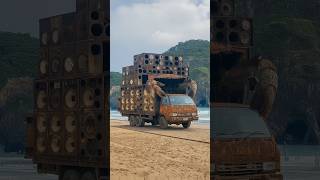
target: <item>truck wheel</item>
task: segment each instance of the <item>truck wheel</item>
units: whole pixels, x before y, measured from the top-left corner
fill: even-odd
[[[187,121],[189,122],[183,122],[182,124],[184,128],[189,128],[191,124],[191,121]]]
[[[95,175],[92,171],[85,171],[87,172],[83,173],[80,180],[97,180],[96,176]]]
[[[168,123],[166,119],[164,118],[166,117],[161,116],[159,121],[160,127],[161,129],[165,129],[168,128]]]
[[[79,175],[78,171],[71,169],[67,169],[69,170],[66,170],[63,174],[62,180],[78,180],[80,179],[80,175]]]
[[[130,126],[133,126],[131,127],[135,126],[135,120],[134,116],[129,116],[129,122]]]
[[[136,126],[139,127],[144,127],[145,122],[144,121],[141,117],[137,116],[136,119]]]
[[[156,122],[152,121],[151,124],[152,126],[156,126],[158,124]]]

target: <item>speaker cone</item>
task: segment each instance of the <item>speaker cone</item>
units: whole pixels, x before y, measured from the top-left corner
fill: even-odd
[[[40,115],[39,117],[38,115],[37,122],[37,128],[39,133],[44,133],[46,130],[46,121],[47,123],[45,116]]]
[[[77,102],[76,101],[76,94],[75,90],[71,89],[70,91],[69,89],[65,96],[65,103],[68,108],[73,108],[75,107]]]
[[[74,152],[75,150],[75,139],[73,137],[69,137],[66,142],[65,147],[67,152],[70,153]]]
[[[37,148],[38,152],[42,153],[43,152],[46,150],[45,139],[43,137],[39,137],[37,140]]]
[[[48,34],[46,33],[42,33],[41,37],[41,41],[43,45],[47,45],[48,43]]]
[[[51,130],[54,132],[59,132],[61,128],[61,121],[59,117],[55,115],[53,116],[52,117],[51,126]]]
[[[52,39],[53,43],[57,44],[59,40],[59,31],[58,30],[54,30],[52,34]]]
[[[37,107],[40,109],[44,108],[46,105],[46,100],[47,96],[45,92],[44,91],[40,91],[38,94],[37,99]]]
[[[98,120],[94,117],[96,116],[90,115],[86,116],[86,117],[84,121],[84,125],[83,123],[84,126],[85,134],[88,139],[94,139],[96,135],[96,120]]]
[[[231,4],[227,3],[222,3],[221,8],[221,12],[223,16],[228,16],[232,15],[233,9]]]
[[[69,133],[73,133],[75,131],[76,127],[76,120],[74,116],[72,115],[68,115],[65,120],[65,127],[68,132]]]
[[[52,62],[52,66],[51,69],[53,73],[55,73],[59,72],[59,69],[60,63],[58,59],[54,59]]]
[[[58,108],[59,108],[60,104],[60,93],[59,92],[55,92],[51,94],[50,101],[51,107],[55,109]]]
[[[90,107],[94,105],[94,90],[92,88],[88,88],[84,91],[83,96],[83,102],[85,106]]]
[[[51,143],[51,148],[54,153],[56,153],[60,151],[61,147],[60,148],[61,141],[60,137],[56,136],[52,138]]]
[[[72,72],[74,67],[74,62],[72,58],[69,57],[65,59],[64,68],[66,72]]]
[[[40,68],[40,73],[43,74],[47,74],[48,64],[49,63],[45,60],[42,60],[40,63],[39,70]]]

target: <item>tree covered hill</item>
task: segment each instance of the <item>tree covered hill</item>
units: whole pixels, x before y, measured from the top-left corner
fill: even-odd
[[[4,86],[7,82],[8,78],[15,78],[28,76],[30,77],[34,77],[36,73],[37,69],[37,65],[39,54],[39,43],[38,39],[32,37],[28,34],[13,33],[7,32],[0,32],[0,88]]]

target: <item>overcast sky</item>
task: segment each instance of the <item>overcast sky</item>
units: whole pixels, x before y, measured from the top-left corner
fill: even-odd
[[[183,42],[192,39],[200,39],[209,40],[210,35],[209,0],[111,0],[111,71],[121,71],[122,66],[127,66],[133,64],[133,55],[145,52],[161,53],[178,44],[178,42]]]
[[[121,67],[133,64],[133,55],[145,52],[161,53],[181,42],[192,39],[200,39],[209,40],[210,33],[209,6],[209,0],[111,0],[111,71],[121,71]],[[75,11],[76,4],[76,0],[4,0],[0,6],[0,31],[29,33],[33,36],[38,37],[38,20],[42,18]]]

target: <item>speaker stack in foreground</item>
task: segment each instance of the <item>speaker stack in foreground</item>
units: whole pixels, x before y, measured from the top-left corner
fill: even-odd
[[[211,92],[211,102],[242,102],[243,90],[240,84],[244,82],[238,76],[247,72],[236,71],[235,68],[248,65],[251,59],[251,51],[253,43],[253,34],[252,19],[248,17],[237,17],[235,11],[235,0],[212,0],[211,4],[211,61],[210,66],[211,72],[216,73],[212,75],[212,84],[215,84]],[[237,94],[241,98],[235,98],[230,95],[233,94]]]
[[[39,21],[40,25],[40,47],[39,78],[35,80],[34,84],[35,94],[35,121],[34,125],[37,132],[35,136],[36,160],[40,161],[49,160],[67,160],[72,162],[88,163],[106,165],[107,148],[109,141],[107,138],[108,130],[109,108],[104,101],[108,101],[109,91],[109,86],[110,26],[109,1],[103,0],[77,0],[77,11],[75,12],[42,19]]]

